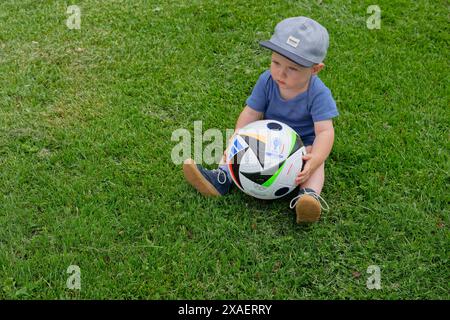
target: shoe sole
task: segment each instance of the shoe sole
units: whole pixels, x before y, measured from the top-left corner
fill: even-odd
[[[296,223],[306,223],[315,222],[320,219],[321,211],[320,203],[313,197],[309,195],[303,195],[299,200],[296,205]]]
[[[188,182],[190,184],[198,191],[205,196],[222,196],[217,190],[202,174],[199,170],[194,160],[190,159],[186,159],[183,164],[183,170],[185,178]]]

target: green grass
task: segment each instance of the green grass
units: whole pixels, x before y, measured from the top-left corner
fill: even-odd
[[[0,299],[434,299],[449,299],[449,128],[449,49],[448,4],[444,1],[296,1],[61,1],[1,0],[0,13]],[[323,195],[332,208],[316,225],[298,227],[286,200],[262,202],[236,191],[220,199],[204,199],[184,182],[181,166],[171,163],[172,132],[180,127],[193,131],[193,121],[203,120],[203,128],[232,128],[257,78],[269,65],[270,56],[257,42],[269,38],[277,21],[293,15],[307,15],[323,23],[330,32],[330,48],[321,77],[336,99],[340,113],[335,122],[336,142],[326,166],[326,181]],[[82,10],[81,30],[69,30],[65,25],[67,5],[78,4]],[[377,3],[382,9],[381,30],[366,29],[367,7]],[[81,270],[81,291],[66,289],[68,266],[77,264]],[[382,290],[367,290],[367,266],[380,266]]]

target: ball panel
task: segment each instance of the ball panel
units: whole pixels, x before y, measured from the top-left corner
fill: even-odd
[[[304,146],[302,141],[298,134],[295,131],[291,133],[291,149],[289,152],[289,153],[288,157],[295,153],[298,150]]]
[[[231,161],[229,161],[229,165],[230,173],[232,177],[232,180],[236,183],[238,187],[242,189],[239,172],[240,171],[240,167],[241,159],[245,153],[248,149],[249,148],[245,148],[236,153],[233,157]]]
[[[295,179],[298,174],[302,170],[304,163],[302,157],[305,153],[305,147],[300,148],[297,152],[292,155],[286,160],[285,165],[277,180],[277,182],[285,186],[290,186],[295,185]]]
[[[273,198],[271,190],[260,185],[248,179],[244,176],[243,177],[242,172],[240,176],[240,180],[242,183],[242,190],[247,194],[251,196],[255,197],[259,199],[269,199]]]
[[[262,185],[267,182],[266,181],[270,179],[272,177],[269,175],[262,175],[261,172],[252,172],[254,173],[242,172],[243,171],[239,172],[248,179],[255,183],[259,185]]]
[[[265,137],[264,138],[258,137],[260,138],[251,137],[253,136],[242,135],[243,138],[246,143],[256,156],[258,161],[262,168],[263,166],[264,168],[264,158],[266,147],[266,141],[267,141]]]
[[[269,188],[277,179],[280,173],[282,172],[285,165],[285,161],[280,162],[278,165],[268,169],[271,170],[265,173],[267,174],[270,172],[274,172],[272,171],[276,170],[272,176],[262,185]]]

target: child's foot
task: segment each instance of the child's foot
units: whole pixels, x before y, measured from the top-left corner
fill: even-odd
[[[226,172],[222,169],[208,170],[204,168],[200,165],[197,165],[194,160],[190,159],[186,159],[183,164],[183,169],[184,175],[187,181],[196,189],[202,194],[206,196],[219,196],[224,195],[229,192],[232,182],[228,177]]]
[[[319,221],[322,207],[320,200],[322,200],[326,206],[323,210],[328,210],[329,208],[327,203],[314,190],[309,188],[300,189],[299,195],[292,199],[290,205],[290,209],[295,207],[296,213],[296,223],[307,223]]]

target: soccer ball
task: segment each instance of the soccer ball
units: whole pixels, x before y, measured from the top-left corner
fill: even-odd
[[[296,176],[303,169],[303,161],[302,156],[306,154],[306,150],[300,137],[292,128],[281,122],[273,120],[261,120],[253,122],[238,130],[232,139],[225,153],[226,157],[226,163],[228,167],[233,181],[243,192],[256,198],[269,200],[279,198],[294,190],[296,186],[295,181]]]

